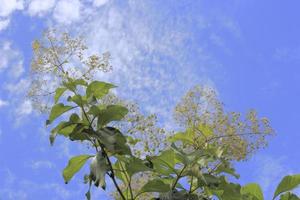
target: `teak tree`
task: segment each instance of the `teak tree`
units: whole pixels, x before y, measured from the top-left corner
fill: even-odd
[[[72,157],[63,172],[63,178],[67,184],[72,178],[85,164],[89,163],[90,169],[84,179],[89,188],[86,194],[87,199],[91,198],[91,190],[92,185],[106,189],[106,178],[111,179],[116,191],[115,198],[124,200],[145,199],[178,200],[210,199],[231,200],[263,200],[263,194],[258,184],[251,183],[244,186],[228,180],[229,176],[239,178],[232,165],[231,160],[244,160],[258,148],[266,144],[265,137],[273,132],[266,118],[259,119],[254,111],[250,111],[243,120],[238,112],[226,112],[212,89],[197,87],[188,92],[175,109],[175,118],[182,127],[182,131],[166,135],[164,129],[155,126],[156,117],[152,115],[148,116],[141,115],[134,104],[121,100],[110,92],[116,85],[96,80],[93,76],[95,71],[107,71],[111,69],[108,61],[109,53],[102,56],[93,55],[86,57],[84,52],[87,48],[79,38],[72,38],[67,34],[58,34],[54,31],[49,31],[44,34],[46,41],[33,41],[34,57],[32,64],[32,86],[29,94],[40,110],[49,110],[49,116],[46,124],[52,126],[50,137],[50,143],[54,144],[56,136],[62,136],[72,141],[88,143],[95,151],[91,154]],[[290,200],[300,199],[290,191],[300,184],[300,175],[285,176],[275,191],[273,199]],[[42,84],[50,80],[55,84],[48,85]],[[71,65],[74,61],[78,65]]]
[[[52,108],[48,119],[46,123],[50,125],[59,117],[65,113],[69,114],[68,120],[59,122],[51,131],[50,141],[52,145],[57,135],[61,135],[73,141],[87,141],[95,150],[95,155],[79,155],[71,158],[67,166],[63,171],[63,178],[67,184],[90,158],[90,173],[84,177],[86,183],[88,183],[90,188],[92,184],[105,190],[106,188],[106,174],[111,179],[118,193],[118,198],[125,200],[128,199],[132,200],[137,199],[144,193],[148,193],[152,194],[154,199],[163,199],[167,200],[178,199],[186,200],[193,199],[211,199],[216,198],[224,200],[254,199],[263,200],[263,195],[259,186],[253,183],[244,186],[228,181],[228,176],[239,177],[235,172],[229,161],[224,148],[216,143],[212,143],[204,148],[188,148],[194,144],[193,136],[189,133],[172,136],[167,140],[174,142],[156,155],[147,157],[142,159],[132,154],[128,141],[132,137],[124,135],[118,128],[108,125],[114,121],[119,121],[123,119],[128,112],[127,108],[117,104],[107,105],[101,104],[99,100],[108,94],[109,90],[115,87],[113,84],[97,81],[93,81],[89,83],[81,79],[68,79],[62,86],[56,89],[54,98],[55,104]],[[296,195],[288,192],[300,184],[300,175],[286,176],[279,185],[274,194],[274,199],[279,195],[281,200],[288,199],[299,199]],[[152,174],[152,178],[137,190],[133,190],[131,183],[132,178],[135,174],[148,172]],[[72,94],[59,103],[60,98],[66,90]],[[201,130],[203,134],[211,134],[211,129],[206,128]],[[90,199],[90,189],[85,196]],[[125,186],[121,190],[120,183]],[[183,185],[182,180],[188,181]],[[186,148],[180,148],[183,144]]]

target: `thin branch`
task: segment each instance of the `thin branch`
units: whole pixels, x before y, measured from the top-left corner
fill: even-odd
[[[108,175],[111,177],[111,178],[114,184],[117,189],[123,200],[127,200],[126,199],[123,193],[118,185],[116,181],[114,172],[111,161],[110,160],[106,152],[103,144],[98,140],[97,140],[100,146],[101,150],[109,165],[110,171],[112,173]],[[81,106],[80,106],[85,116],[89,123],[89,125],[92,131],[95,132],[93,128],[92,127],[91,121],[90,120],[82,104]],[[95,147],[97,151],[97,147],[95,145]]]
[[[186,167],[186,165],[184,165],[182,169],[179,174],[178,174],[176,179],[172,187],[172,190],[175,189],[176,185],[181,177],[181,176],[184,171]]]
[[[192,192],[193,180],[194,176],[191,176],[191,182],[189,191],[190,195]]]
[[[132,178],[128,177],[128,175],[125,170],[123,166],[122,162],[120,162],[120,165],[123,171],[123,172],[125,175],[126,180],[127,180],[130,193],[131,199],[133,199],[133,195],[134,197],[132,190],[131,183],[131,179]]]

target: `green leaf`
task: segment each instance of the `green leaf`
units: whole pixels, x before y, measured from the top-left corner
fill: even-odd
[[[104,82],[96,81],[94,81],[88,85],[86,92],[86,94],[88,98],[92,96],[94,96],[99,99],[106,95],[112,87],[113,88],[117,87],[112,84]]]
[[[52,123],[53,121],[64,113],[74,108],[75,107],[69,106],[65,106],[64,104],[60,103],[59,104],[55,104],[52,108],[50,113],[49,118],[46,122],[46,125],[48,125]]]
[[[72,157],[69,161],[67,166],[63,171],[63,177],[66,183],[68,183],[74,175],[76,173],[79,171],[89,158],[94,157],[90,155],[80,155],[78,156]]]
[[[219,188],[223,190],[223,192],[220,199],[225,200],[241,200],[242,198],[242,196],[240,192],[241,190],[241,186],[239,184],[229,183],[225,180],[225,177],[221,177],[223,178],[222,182],[219,187]]]
[[[88,191],[85,195],[87,200],[90,200],[91,198],[91,194],[89,189]]]
[[[78,85],[86,86],[87,85],[86,81],[85,81],[82,79],[74,79],[76,80],[69,78],[68,77],[68,81],[63,82],[63,84],[65,87],[71,91],[76,92],[76,89]]]
[[[129,147],[126,143],[126,139],[123,135],[118,129],[111,127],[106,127],[98,130],[97,135],[102,143],[103,143],[107,150],[111,153],[123,155],[131,155],[131,151]]]
[[[176,156],[173,150],[169,149],[164,151],[158,156],[152,157],[151,160],[153,162],[154,168],[155,171],[161,174],[168,176],[171,174],[172,174],[176,173],[176,169],[175,171],[174,167],[177,162]]]
[[[95,116],[99,115],[101,111],[100,110],[98,106],[93,105],[93,107],[92,105],[87,113],[90,114],[94,115]]]
[[[194,143],[193,137],[191,133],[192,133],[191,131],[189,132],[179,132],[175,134],[169,138],[168,137],[168,141],[172,142],[171,143],[175,142],[179,140],[183,142],[183,143],[192,144]]]
[[[76,94],[76,95],[68,97],[68,99],[66,99],[70,102],[73,102],[79,106],[81,106],[86,103],[88,102],[80,95]]]
[[[300,174],[296,174],[298,175],[289,175],[284,177],[281,181],[277,187],[273,197],[274,200],[279,194],[289,191],[299,186],[300,182]]]
[[[72,123],[79,123],[80,119],[80,117],[75,113],[74,113],[70,116],[69,121]]]
[[[292,193],[288,192],[287,193],[280,195],[280,200],[300,200],[300,198],[296,195]]]
[[[128,109],[122,106],[118,105],[109,105],[104,109],[100,110],[100,112],[98,118],[98,126],[99,128],[102,127],[110,122],[114,121],[118,121],[124,118],[128,112]]]
[[[146,183],[141,189],[139,193],[139,194],[147,192],[166,192],[170,190],[171,189],[169,184],[165,184],[164,182],[159,179],[153,179],[155,180],[151,180]]]
[[[83,141],[85,140],[89,140],[89,137],[86,135],[91,135],[92,137],[92,134],[90,134],[90,130],[85,126],[81,124],[77,124],[75,128],[73,130],[69,135],[70,140],[74,141],[77,140]]]
[[[128,173],[130,177],[134,175],[136,173],[146,171],[151,171],[152,169],[146,166],[143,160],[139,159],[140,158],[131,157],[129,161],[126,162],[126,168]]]
[[[63,87],[61,88],[57,88],[55,92],[54,101],[55,105],[57,103],[59,99],[62,95],[67,89],[68,88]]]
[[[198,130],[201,131],[201,135],[202,133],[205,137],[209,137],[213,135],[214,134],[213,131],[213,127],[212,129],[209,125],[201,123],[201,124],[198,125]]]
[[[235,172],[235,169],[230,166],[231,164],[227,161],[223,160],[223,163],[217,167],[218,168],[214,171],[217,173],[226,173],[231,175],[238,179],[241,176]]]
[[[256,198],[254,199],[256,200],[264,200],[263,194],[261,189],[259,185],[255,183],[250,183],[246,185],[241,188],[241,194],[246,195],[250,195]]]
[[[51,134],[49,140],[50,138],[50,143],[52,146],[54,142],[57,134],[61,135],[66,136],[70,135],[76,126],[76,124],[71,123],[73,122],[67,122],[63,121],[56,126],[56,127],[51,130]]]

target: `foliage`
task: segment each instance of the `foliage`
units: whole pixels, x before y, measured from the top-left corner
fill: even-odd
[[[183,148],[177,143],[191,145],[193,144],[189,134],[177,134],[176,141],[155,155],[150,155],[143,159],[133,154],[129,145],[130,140],[128,136],[121,132],[118,128],[111,126],[112,122],[124,119],[128,112],[127,108],[117,104],[107,105],[102,104],[100,100],[109,92],[113,85],[109,83],[94,81],[88,83],[81,79],[76,80],[70,79],[63,85],[73,85],[65,88],[72,94],[65,99],[59,99],[57,103],[52,107],[47,124],[50,125],[63,118],[64,113],[69,116],[66,121],[60,121],[57,126],[52,127],[50,140],[52,144],[57,135],[63,136],[73,141],[87,141],[95,150],[95,155],[81,155],[71,158],[67,166],[63,171],[63,176],[67,184],[89,159],[93,159],[90,163],[90,173],[85,176],[85,182],[88,183],[90,189],[92,184],[105,190],[106,188],[106,174],[111,179],[117,189],[119,199],[140,199],[141,195],[145,193],[151,194],[152,198],[168,200],[177,199],[220,199],[224,200],[243,199],[254,199],[259,200],[263,199],[263,195],[259,186],[253,183],[243,186],[229,181],[228,176],[239,177],[233,169],[223,146],[213,143],[201,149],[193,148]],[[299,175],[285,177],[279,185],[274,195],[274,200],[278,195],[282,199],[297,199],[297,197],[289,192],[300,184]],[[151,179],[146,181],[145,185],[140,185],[139,188],[132,189],[132,180],[135,175],[146,173],[151,173]],[[203,129],[203,134],[210,134],[211,129]],[[92,196],[89,188],[86,196],[88,199]],[[169,136],[168,141],[174,141],[174,136]],[[94,88],[95,84],[99,86]],[[123,185],[122,189],[119,185]]]
[[[220,146],[225,150],[226,157],[231,160],[244,160],[257,150],[258,148],[266,146],[266,137],[272,135],[273,131],[267,118],[258,118],[257,114],[255,110],[251,110],[246,113],[245,117],[242,117],[242,114],[238,112],[226,112],[222,103],[219,101],[215,92],[212,88],[197,86],[190,90],[181,100],[175,108],[174,116],[179,125],[185,129],[185,133],[180,133],[174,136],[174,140],[184,134],[189,134],[190,136],[189,141],[184,141],[190,143],[189,147],[191,146],[195,149],[200,149],[204,146],[212,144]]]
[[[37,109],[49,112],[49,117],[45,124],[51,125],[50,143],[54,144],[57,136],[61,136],[74,142],[86,142],[94,149],[93,155],[79,155],[71,158],[63,173],[63,178],[67,184],[84,165],[90,165],[90,172],[84,176],[84,181],[88,186],[87,199],[91,198],[91,190],[92,184],[105,190],[107,178],[111,179],[116,189],[115,199],[160,199],[164,200],[187,199],[212,199],[233,200],[238,199],[260,200],[264,197],[258,184],[252,183],[242,186],[237,183],[228,181],[239,177],[232,166],[232,160],[244,160],[257,149],[266,145],[265,137],[271,135],[273,131],[266,118],[259,119],[255,111],[249,111],[244,119],[239,112],[226,112],[212,89],[201,87],[197,87],[188,92],[175,108],[175,118],[183,131],[167,134],[165,130],[156,125],[157,120],[155,115],[146,116],[141,113],[137,105],[119,98],[110,91],[117,86],[110,83],[97,81],[94,75],[100,72],[107,72],[111,69],[108,52],[100,56],[95,54],[87,56],[87,49],[81,38],[72,38],[67,33],[59,34],[55,31],[46,31],[43,40],[37,40],[33,42],[34,57],[32,63],[32,83],[29,96],[35,103]],[[285,200],[300,199],[290,191],[299,186],[299,175],[285,176],[274,193],[274,199],[279,198]]]

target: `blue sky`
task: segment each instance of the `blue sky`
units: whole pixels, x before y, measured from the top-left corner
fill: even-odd
[[[244,112],[250,108],[255,108],[261,115],[269,118],[278,135],[270,139],[268,148],[261,150],[250,160],[236,165],[241,176],[240,183],[259,182],[262,186],[268,200],[282,176],[288,173],[299,173],[299,141],[300,85],[300,36],[300,2],[296,0],[283,1],[271,0],[260,1],[256,0],[202,1],[187,0],[183,1],[168,0],[154,1],[146,0],[142,1],[134,0],[126,1],[113,0],[0,0],[0,143],[0,199],[81,199],[86,189],[79,175],[69,184],[65,185],[60,173],[69,157],[79,152],[81,148],[59,140],[54,147],[50,147],[48,140],[48,133],[44,126],[45,117],[38,114],[32,109],[31,102],[24,98],[29,82],[29,74],[31,55],[31,41],[40,36],[45,28],[53,27],[84,35],[91,52],[101,52],[109,51],[112,56],[113,72],[103,75],[99,74],[99,78],[119,84],[118,93],[122,96],[139,103],[146,113],[156,112],[167,128],[172,126],[172,109],[181,96],[194,85],[206,84],[215,88],[227,109]],[[92,192],[94,196],[103,199],[112,199],[100,190]]]

